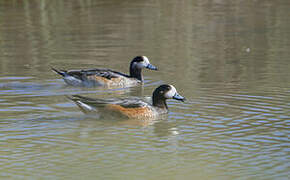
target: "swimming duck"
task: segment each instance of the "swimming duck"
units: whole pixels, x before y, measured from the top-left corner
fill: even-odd
[[[149,59],[145,56],[137,56],[131,61],[129,71],[129,75],[109,69],[102,69],[94,68],[96,69],[73,70],[59,70],[52,68],[52,70],[61,75],[66,83],[73,86],[77,86],[90,87],[96,86],[113,87],[117,86],[118,87],[122,87],[133,86],[138,84],[143,83],[142,69],[145,68],[152,70],[158,70],[154,65],[150,64]]]
[[[166,103],[166,99],[175,99],[184,102],[185,98],[178,94],[178,93],[173,85],[164,84],[155,89],[152,96],[152,103],[146,102],[139,98],[135,97],[136,98],[116,99],[97,99],[76,95],[70,96],[69,98],[76,103],[77,106],[85,113],[90,113],[94,112],[101,113],[98,115],[116,115],[120,117],[132,119],[140,119],[155,118],[159,116],[168,112],[168,107]]]

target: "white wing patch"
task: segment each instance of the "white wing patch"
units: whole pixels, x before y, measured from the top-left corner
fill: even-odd
[[[73,86],[81,86],[82,85],[82,81],[81,80],[76,78],[72,76],[66,76],[63,78],[66,83]]]
[[[84,110],[89,111],[93,111],[96,109],[80,101],[76,101],[77,105]]]

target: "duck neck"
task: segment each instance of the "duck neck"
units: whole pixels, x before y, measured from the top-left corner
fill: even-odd
[[[158,107],[164,109],[166,109],[167,111],[168,107],[166,103],[166,99],[164,98],[159,97],[161,96],[156,96],[154,93],[152,99],[153,102],[153,106]]]
[[[135,67],[137,66],[133,66],[131,63],[130,68],[130,77],[136,78],[137,79],[143,82],[142,69],[140,68]]]

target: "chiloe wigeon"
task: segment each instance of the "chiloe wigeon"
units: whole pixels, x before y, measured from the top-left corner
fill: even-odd
[[[66,83],[73,86],[88,87],[100,86],[107,87],[128,87],[137,85],[143,82],[142,69],[145,68],[152,70],[158,70],[154,65],[150,64],[149,59],[145,56],[137,56],[131,61],[129,69],[129,75],[114,70],[108,69],[101,69],[97,68],[93,69],[71,70],[65,71],[67,70],[58,70],[52,67],[52,70],[61,75]]]
[[[141,98],[135,97],[128,98],[124,99],[95,99],[77,95],[69,96],[70,99],[75,102],[80,109],[85,113],[96,113],[101,116],[112,115],[116,115],[125,118],[142,119],[151,118],[155,118],[160,115],[168,113],[168,107],[166,103],[166,99],[175,99],[184,102],[185,98],[178,94],[178,93],[173,85],[164,84],[155,89],[152,96],[152,104],[148,102],[143,101]]]

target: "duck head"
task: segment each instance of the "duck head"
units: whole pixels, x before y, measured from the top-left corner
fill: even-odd
[[[141,73],[143,68],[146,68],[152,70],[158,70],[157,67],[156,67],[150,63],[148,58],[145,56],[139,56],[135,57],[131,62],[130,65],[130,77],[132,77],[136,78],[141,81],[143,81],[143,77]]]
[[[153,91],[153,96],[152,98],[153,102],[153,106],[158,106],[156,107],[164,108],[168,109],[166,102],[167,99],[173,99],[185,102],[185,98],[178,93],[176,89],[173,85],[164,84],[155,89],[154,93]]]

